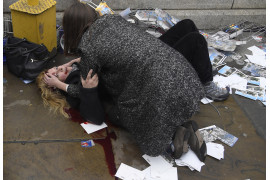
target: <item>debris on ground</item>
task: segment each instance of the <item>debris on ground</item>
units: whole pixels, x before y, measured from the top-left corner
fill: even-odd
[[[107,127],[108,126],[104,123],[100,124],[102,125],[97,125],[87,122],[82,123],[80,124],[88,134],[90,134],[99,130]]]
[[[141,156],[151,165],[142,171],[134,168],[123,163],[121,163],[120,167],[119,167],[115,176],[121,179],[126,180],[130,180],[134,179],[139,180],[156,180],[154,179],[163,180],[167,179],[174,180],[178,180],[177,167],[173,167],[173,165],[167,162],[162,156],[152,157],[146,155]]]
[[[214,77],[214,82],[221,87],[230,87],[230,94],[236,94],[254,100],[260,100],[265,106],[266,102],[266,85],[265,81],[266,73],[266,50],[265,35],[266,27],[249,21],[240,21],[240,22],[228,25],[217,30],[217,32],[211,33],[200,30],[199,32],[203,35],[208,43],[209,56],[213,68],[213,72],[217,72]],[[143,28],[149,33],[158,38],[159,37],[170,28],[181,20],[169,15],[167,12],[157,8],[146,10],[132,10],[129,8],[119,13],[130,22],[134,23]],[[253,55],[247,54],[242,55],[236,51],[238,46],[249,45],[252,40],[257,40],[255,41],[261,45],[253,45],[247,48]],[[248,89],[250,84],[258,87],[254,89]],[[205,104],[210,103],[206,98],[201,101]],[[248,95],[252,93],[252,97]]]
[[[95,144],[93,140],[89,140],[85,141],[81,141],[81,146],[84,147],[90,147],[95,146]]]

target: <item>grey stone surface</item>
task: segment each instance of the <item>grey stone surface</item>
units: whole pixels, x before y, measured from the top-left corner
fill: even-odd
[[[245,10],[241,10],[243,9],[239,10],[166,10],[169,14],[176,17],[180,19],[192,19],[196,24],[199,29],[217,29],[223,26],[244,20],[246,20],[264,25],[266,24],[266,11],[262,9],[262,10],[253,9]],[[56,14],[57,20],[57,24],[61,25],[62,21],[63,13],[59,12]],[[117,14],[121,11],[116,11]]]
[[[233,7],[233,9],[238,8],[244,8],[248,9],[253,8],[264,8],[265,10],[266,6],[266,0],[251,0],[253,1],[249,0],[234,0]]]
[[[197,24],[198,28],[203,29],[215,29],[221,26],[237,22],[241,20],[247,20],[261,24],[266,25],[266,0],[258,0],[254,1],[244,0],[218,0],[220,1],[212,0],[175,0],[171,1],[153,0],[138,1],[128,0],[123,1],[117,0],[106,0],[107,4],[114,10],[118,13],[119,12],[129,7],[133,9],[160,8],[167,11],[169,14],[181,19],[185,19],[188,18],[193,20]],[[56,17],[57,24],[61,25],[62,21],[63,11],[77,0],[56,0],[57,4],[56,5],[57,12]],[[11,0],[9,1],[3,1],[3,7],[4,17],[8,16],[10,12],[8,6],[17,1],[15,0]],[[97,4],[99,3],[99,0],[92,0]]]
[[[159,0],[145,0],[141,1],[127,0],[123,1],[123,0],[114,1],[116,0],[106,0],[107,4],[113,9],[125,9],[129,7],[133,9],[139,8],[140,9],[151,7],[155,7],[163,9],[230,9],[232,5],[232,0],[181,0],[173,0],[169,1]]]
[[[133,9],[139,8],[142,9],[153,7],[157,7],[157,8],[174,10],[177,9],[185,10],[190,9],[190,10],[211,9],[230,9],[234,8],[243,9],[249,9],[253,8],[266,9],[266,0],[258,0],[254,1],[246,0],[194,0],[174,0],[170,1],[156,0],[146,0],[142,1],[136,0],[106,0],[107,4],[113,9],[118,10],[125,9],[129,7]],[[78,0],[56,0],[57,3],[56,6],[57,11],[63,11],[74,2]],[[5,0],[3,3],[3,12],[10,12],[9,6],[14,3],[18,0]],[[97,4],[101,1],[98,0],[92,0]]]
[[[253,22],[254,22],[265,25],[266,23],[266,11],[262,9],[240,9],[238,10],[184,10],[166,11],[171,15],[177,17],[181,19],[185,19],[187,18],[191,19],[195,22],[199,29],[217,29],[221,27],[222,26],[241,21],[242,20],[247,20]]]

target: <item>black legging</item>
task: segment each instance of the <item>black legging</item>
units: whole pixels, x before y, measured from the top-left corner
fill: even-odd
[[[212,67],[209,56],[209,54],[206,40],[205,39],[199,32],[196,26],[193,21],[189,19],[186,19],[181,21],[167,31],[161,36],[158,38],[181,53],[191,64],[196,71],[203,85],[204,84],[213,80]]]

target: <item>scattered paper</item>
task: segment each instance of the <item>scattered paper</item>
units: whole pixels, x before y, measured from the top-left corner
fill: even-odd
[[[216,137],[211,134],[214,128],[216,128],[216,126],[214,125],[212,126],[210,126],[205,128],[199,129],[200,133],[202,136],[205,142],[206,143],[215,141],[217,138],[218,137]]]
[[[202,99],[201,98],[201,102],[204,104],[208,104],[214,101],[210,99],[209,99],[205,97]]]
[[[224,147],[223,145],[211,142],[207,142],[209,143],[206,143],[207,149],[207,155],[211,156],[219,160],[222,159],[224,159]]]
[[[248,48],[247,49],[251,51],[252,51],[253,55],[266,55],[266,51],[265,53],[263,50],[256,46],[252,46]]]
[[[120,12],[119,15],[123,17],[124,18],[128,18],[128,16],[131,12],[130,7]]]
[[[199,129],[202,136],[206,143],[211,142],[217,139],[226,144],[230,146],[231,147],[237,142],[238,138],[229,133],[222,129],[214,125],[207,127],[200,129]]]
[[[120,166],[117,171],[115,175],[117,177],[123,180],[143,180],[145,175],[145,173],[139,170],[129,166],[123,163],[121,163]]]
[[[157,178],[152,177],[151,174],[152,167],[151,166],[142,171],[146,174],[145,175],[144,180],[178,180],[177,167],[172,167],[168,169],[165,173],[159,174],[159,177]]]
[[[217,72],[223,75],[228,76],[232,74],[232,73],[237,69],[233,68],[230,67],[226,65]]]
[[[247,90],[245,91],[237,90],[236,89],[235,94],[248,98],[253,100],[257,100],[257,93],[252,91]]]
[[[92,124],[88,122],[85,122],[80,124],[85,130],[88,134],[90,134],[99,130],[107,127],[108,126],[104,123],[100,125],[98,125]]]
[[[252,36],[252,38],[258,42],[261,42],[263,38],[261,37],[263,36]]]
[[[26,80],[22,79],[24,83],[24,84],[28,84],[33,82],[35,80]]]
[[[92,140],[89,140],[85,141],[81,141],[81,146],[84,147],[91,147],[95,145],[94,141]]]
[[[168,169],[172,167],[172,165],[165,160],[162,156],[152,157],[145,154],[146,155],[141,156],[151,165],[152,169],[152,170],[156,171],[158,173],[162,173],[166,171]]]
[[[241,69],[243,70],[251,72],[251,75],[256,77],[261,76],[265,76],[266,74],[265,69],[264,69],[260,66],[253,63],[250,63],[248,60],[248,63]]]
[[[249,61],[255,64],[257,64],[261,66],[266,67],[266,59],[265,55],[247,55],[246,53],[246,57],[250,60]]]
[[[192,170],[194,169],[198,171],[199,172],[201,171],[201,167],[205,165],[205,163],[201,162],[196,155],[190,148],[187,153],[183,154],[180,158],[175,160],[176,164],[179,166],[187,166]]]
[[[224,143],[230,146],[231,147],[235,144],[238,139],[238,138],[234,136],[231,134],[230,134],[224,130],[218,127],[214,128],[212,132],[211,133],[211,134]]]

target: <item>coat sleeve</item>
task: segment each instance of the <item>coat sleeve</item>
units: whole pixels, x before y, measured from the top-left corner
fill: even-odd
[[[80,90],[80,100],[81,100],[79,109],[80,111],[81,116],[87,121],[94,124],[101,125],[104,121],[105,117],[105,113],[98,94],[98,88],[83,88],[81,85]]]
[[[88,73],[90,70],[91,68],[93,71],[92,76],[96,73],[97,73],[100,67],[99,68],[98,60],[97,56],[98,56],[96,49],[97,48],[95,44],[94,46],[93,43],[87,40],[88,32],[85,33],[81,41],[81,43],[78,49],[78,54],[81,58],[81,60],[79,64],[81,73],[81,75],[83,78],[84,79],[86,78]]]
[[[69,84],[67,90],[67,94],[72,97],[79,97],[79,92],[80,94],[79,88],[79,84]]]

